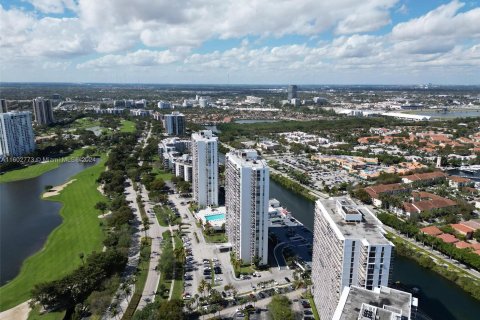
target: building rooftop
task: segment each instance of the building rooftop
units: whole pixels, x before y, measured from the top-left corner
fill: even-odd
[[[319,206],[331,223],[334,230],[336,232],[340,239],[366,239],[371,244],[392,244],[384,236],[385,232],[382,227],[383,225],[366,207],[355,205],[353,201],[347,197],[337,197],[333,198],[317,200],[317,204],[322,204]],[[360,222],[346,221],[343,215],[337,211],[337,200],[346,201],[350,204],[350,208],[354,205],[356,210],[363,216]]]
[[[201,131],[193,133],[192,136],[193,139],[198,141],[202,140],[203,141],[208,141],[215,140],[219,139],[215,136],[213,134],[211,130],[201,130]]]
[[[459,232],[466,233],[470,233],[472,232],[476,230],[468,226],[461,224],[451,224],[450,226],[455,230]]]
[[[382,193],[385,193],[397,191],[405,191],[409,189],[409,187],[404,185],[404,184],[399,183],[395,183],[393,184],[382,184],[366,187],[365,190],[370,196],[375,197]]]
[[[419,230],[426,234],[433,236],[435,236],[439,235],[443,233],[438,227],[434,226],[429,226],[421,229]]]
[[[444,178],[448,176],[444,173],[439,171],[434,171],[436,172],[432,172],[424,173],[414,174],[402,177],[403,179],[407,179],[411,181],[420,181],[431,180],[435,179]]]
[[[240,149],[232,151],[227,153],[226,158],[231,159],[236,163],[244,167],[259,168],[269,167],[268,166],[265,160],[261,159],[256,150],[252,149]]]
[[[448,243],[455,243],[459,241],[456,237],[450,234],[445,233],[437,236],[436,237],[442,240],[443,242]]]
[[[409,293],[383,286],[374,290],[369,290],[355,286],[349,288],[345,288],[343,292],[336,310],[333,319],[338,320],[349,320],[366,319],[385,320],[398,319],[393,316],[402,316],[402,320],[411,318],[412,304],[416,307],[419,301]]]

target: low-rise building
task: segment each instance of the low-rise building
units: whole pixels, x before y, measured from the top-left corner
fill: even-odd
[[[398,194],[407,193],[411,191],[411,187],[398,183],[393,184],[383,184],[366,187],[365,190],[370,196],[372,200],[372,203],[379,208],[382,204],[380,197],[383,194],[390,195],[394,195]]]
[[[411,214],[425,212],[437,209],[441,209],[455,206],[458,204],[454,201],[431,193],[425,192],[412,192],[412,197],[411,202],[404,202],[403,207],[404,213],[410,216]]]
[[[471,187],[474,185],[474,181],[473,181],[470,179],[462,177],[456,176],[449,176],[448,178],[449,186],[454,188],[459,189],[467,187]]]
[[[451,224],[450,226],[459,234],[460,234],[466,237],[466,239],[471,239],[475,230],[475,229],[472,228],[463,224]]]
[[[419,230],[423,233],[432,236],[437,236],[443,233],[438,227],[434,226],[429,226],[421,229]]]
[[[440,239],[444,242],[453,244],[459,241],[456,237],[452,235],[447,233],[444,233],[437,236],[436,237]]]
[[[438,183],[444,181],[448,175],[444,173],[439,171],[423,173],[418,173],[402,177],[402,182],[407,184],[414,183],[420,183],[424,185],[430,185]]]

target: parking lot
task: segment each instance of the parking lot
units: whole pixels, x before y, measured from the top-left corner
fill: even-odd
[[[192,297],[196,294],[203,294],[197,291],[200,284],[203,279],[212,284],[212,288],[214,288],[220,292],[224,291],[224,286],[229,284],[235,287],[238,295],[252,292],[256,294],[262,289],[268,289],[268,287],[260,283],[269,282],[271,286],[284,285],[289,283],[284,278],[293,279],[292,270],[278,270],[278,268],[273,268],[263,271],[257,271],[255,276],[247,276],[242,279],[235,277],[233,268],[230,261],[230,252],[220,252],[221,244],[216,244],[206,243],[200,228],[196,226],[195,220],[189,211],[187,202],[191,199],[181,198],[175,194],[169,196],[169,200],[177,209],[184,223],[183,231],[184,235],[184,246],[187,252],[187,257],[185,267],[185,294]],[[199,241],[196,241],[195,232]]]
[[[331,187],[343,183],[355,183],[360,181],[360,179],[349,174],[347,170],[336,167],[334,168],[331,164],[319,163],[310,159],[308,154],[292,155],[269,155],[265,158],[271,159],[277,162],[285,168],[282,172],[286,172],[286,168],[294,169],[306,173],[309,177],[313,187],[321,191],[326,186]]]

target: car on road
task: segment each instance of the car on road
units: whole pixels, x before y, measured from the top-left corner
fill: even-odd
[[[311,306],[309,302],[305,300],[302,300],[301,303],[304,308],[311,308]]]
[[[285,277],[286,282],[289,283],[292,281],[287,277]]]

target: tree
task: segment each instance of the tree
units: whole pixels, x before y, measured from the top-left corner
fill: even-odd
[[[203,296],[204,294],[204,292],[206,288],[207,283],[205,279],[203,278],[200,282],[198,288],[198,292],[201,292]]]
[[[101,201],[100,201],[95,204],[95,209],[100,210],[102,213],[103,214],[107,208],[107,204],[105,202]]]
[[[294,315],[291,308],[291,302],[286,296],[282,295],[274,295],[271,301],[268,305],[269,314],[273,320],[294,320]]]
[[[370,195],[366,192],[364,188],[359,188],[353,192],[353,196],[361,201],[366,204],[371,204],[372,202]]]

